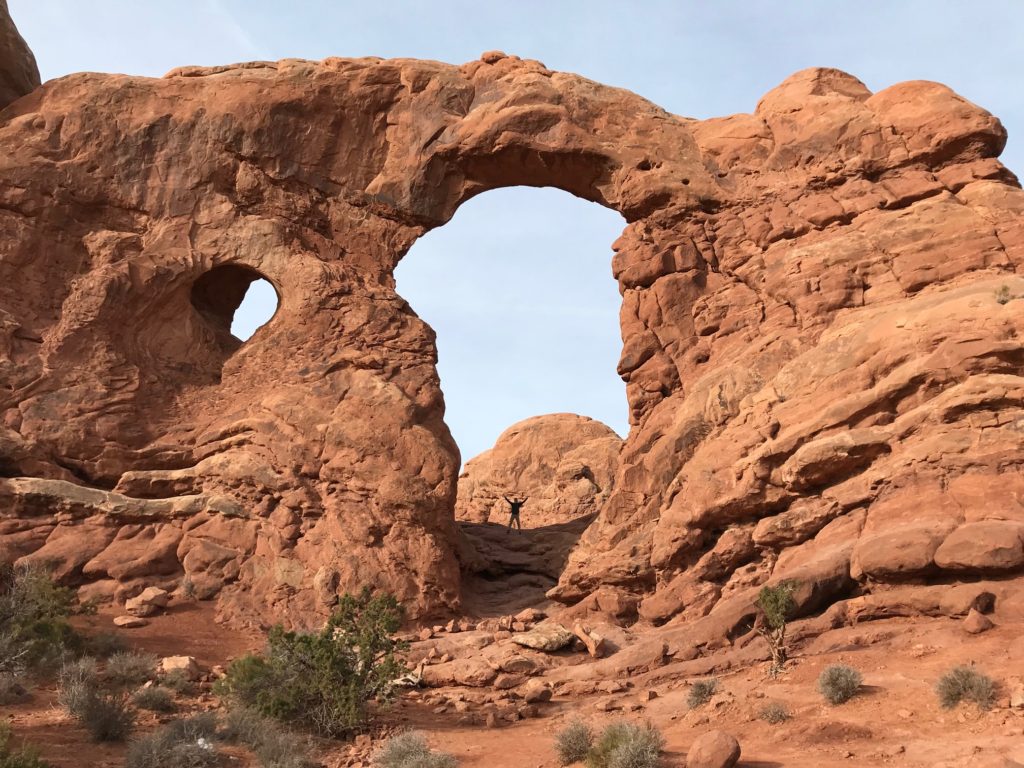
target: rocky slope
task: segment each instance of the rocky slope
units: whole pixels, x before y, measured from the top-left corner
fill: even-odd
[[[529,497],[521,515],[523,525],[531,528],[566,523],[578,518],[596,514],[611,493],[623,440],[606,425],[589,418],[570,414],[551,414],[525,420],[510,427],[499,437],[493,448],[468,461],[458,479],[455,515],[457,520],[472,522],[507,522],[509,508],[503,496]]]
[[[801,611],[813,612],[881,585],[1016,576],[1024,565],[1024,440],[1023,192],[997,159],[1007,136],[996,118],[937,83],[906,82],[873,94],[853,76],[825,68],[798,72],[764,97],[753,113],[703,121],[674,116],[639,97],[499,52],[461,66],[406,60],[292,60],[177,70],[160,79],[82,73],[45,84],[0,111],[0,376],[4,380],[0,544],[9,556],[55,560],[64,581],[119,598],[188,577],[203,596],[219,596],[224,617],[311,622],[325,613],[337,592],[371,582],[399,594],[416,617],[455,609],[461,596],[454,515],[459,457],[444,420],[433,333],[394,290],[393,267],[419,235],[446,222],[467,198],[503,186],[545,184],[613,208],[628,220],[612,264],[622,295],[623,376],[632,417],[610,497],[574,551],[551,596],[566,603],[643,598],[638,613],[653,622],[712,620],[706,643],[735,636],[746,623],[753,588],[771,579],[799,578]],[[231,317],[249,282],[260,275],[275,285],[281,300],[277,316],[244,345],[229,335]]]

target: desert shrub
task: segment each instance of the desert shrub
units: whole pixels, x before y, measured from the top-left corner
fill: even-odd
[[[787,659],[787,652],[785,641],[788,620],[796,605],[793,595],[798,585],[794,580],[784,580],[773,586],[767,585],[761,589],[755,603],[760,612],[762,623],[756,630],[767,642],[771,656],[770,675],[775,676],[781,672]]]
[[[195,684],[184,671],[179,669],[167,673],[161,676],[160,681],[163,686],[181,695],[189,695],[195,692],[196,686]]]
[[[243,744],[252,749],[263,768],[306,768],[310,763],[307,753],[308,745],[304,740],[280,727],[276,722],[250,710],[244,709],[232,709],[226,715],[222,729],[218,735],[224,741]]]
[[[392,637],[401,625],[402,613],[400,604],[391,595],[375,595],[367,588],[358,596],[344,595],[323,630],[313,633],[286,631],[278,625],[269,633],[267,650],[261,655],[246,655],[231,664],[224,679],[219,682],[218,690],[242,705],[279,720],[311,728],[321,735],[331,737],[344,736],[358,730],[366,720],[366,705],[372,698],[384,703],[392,696],[391,682],[405,671],[396,658],[396,652],[402,646]]]
[[[123,651],[112,654],[107,660],[103,676],[105,681],[111,686],[119,688],[130,688],[140,686],[154,677],[158,658],[152,654],[136,651]]]
[[[718,681],[714,678],[707,678],[709,679],[695,681],[690,687],[687,699],[687,704],[690,709],[695,709],[701,707],[709,701],[717,690],[718,686]]]
[[[10,704],[18,702],[24,699],[28,696],[28,691],[22,684],[19,675],[13,673],[3,672],[0,675],[0,705]]]
[[[39,758],[38,753],[35,749],[24,745],[16,750],[11,744],[11,729],[6,723],[0,723],[0,768],[50,768],[49,764]]]
[[[105,632],[84,638],[84,648],[86,653],[97,658],[106,659],[117,653],[122,652],[127,650],[127,645],[122,637],[116,634],[108,632]]]
[[[389,738],[373,758],[374,768],[454,768],[458,765],[454,757],[448,754],[432,752],[423,734],[415,731],[406,731]]]
[[[664,743],[661,733],[651,723],[642,726],[632,723],[619,722],[608,725],[600,734],[587,756],[586,763],[589,768],[656,768]]]
[[[216,717],[207,713],[190,718],[172,722],[150,735],[134,741],[129,747],[126,759],[126,768],[205,768],[218,765],[219,757],[212,740],[216,729]]]
[[[56,585],[46,570],[37,565],[15,566],[0,566],[0,660],[0,672],[17,673],[29,668],[48,668],[58,663],[65,653],[77,647],[80,639],[67,620],[76,605],[72,591]]]
[[[96,695],[98,687],[98,670],[96,660],[90,657],[84,657],[64,663],[58,675],[58,701],[72,716],[80,717],[88,700]]]
[[[171,693],[168,689],[161,686],[150,686],[141,688],[132,695],[132,704],[138,708],[154,712],[167,713],[175,711],[176,707]]]
[[[99,691],[94,689],[80,704],[78,718],[96,742],[123,741],[130,733],[134,725],[135,715],[134,711],[129,705],[128,697],[122,694]]]
[[[255,744],[250,745],[259,761],[261,768],[306,768],[313,764],[308,757],[309,746],[306,740],[271,723],[269,728],[265,730]],[[429,764],[425,764],[422,768],[435,768]],[[448,768],[443,764],[438,764],[436,768]]]
[[[996,300],[1000,305],[1004,305],[1010,302],[1013,298],[1009,286],[1004,284],[996,292]]]
[[[762,707],[759,713],[759,718],[772,725],[780,724],[790,719],[791,715],[788,710],[783,704],[776,702],[770,702]]]
[[[857,670],[846,665],[839,664],[826,667],[819,676],[817,686],[819,691],[829,703],[834,705],[844,703],[853,697],[859,689],[862,683],[862,676]]]
[[[973,702],[980,708],[986,710],[991,708],[995,700],[996,687],[992,679],[968,666],[957,666],[939,679],[936,688],[941,706],[946,709],[951,709],[964,700]]]
[[[556,749],[558,753],[560,764],[564,766],[583,761],[589,752],[593,744],[594,736],[593,732],[587,724],[580,720],[575,720],[556,735]]]

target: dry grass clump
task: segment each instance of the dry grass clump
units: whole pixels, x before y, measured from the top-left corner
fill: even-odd
[[[689,709],[696,709],[708,703],[718,689],[718,680],[714,678],[695,681],[691,686],[688,693],[687,702]]]
[[[964,700],[974,702],[980,709],[987,710],[993,706],[997,687],[992,679],[969,666],[957,666],[941,678],[936,685],[936,689],[941,705],[944,709],[952,709]]]
[[[836,705],[846,702],[856,694],[862,683],[862,676],[858,671],[846,665],[839,664],[827,667],[818,678],[818,689],[829,703]]]
[[[139,686],[154,678],[158,659],[155,655],[142,652],[129,650],[116,652],[110,655],[107,660],[103,676],[105,681],[113,687],[122,688],[131,688]]]
[[[664,746],[664,740],[660,732],[651,724],[639,725],[632,723],[619,722],[608,725],[601,733],[586,758],[587,768],[655,768],[659,765],[661,752]]]
[[[430,748],[423,734],[416,731],[406,731],[389,738],[381,749],[374,756],[372,765],[376,768],[456,768],[458,762],[451,754],[434,752]]]
[[[759,712],[759,718],[764,721],[772,725],[776,725],[785,722],[791,718],[790,713],[783,703],[775,702],[771,702],[764,705]]]
[[[165,713],[173,712],[176,708],[172,694],[167,688],[160,686],[150,686],[141,688],[132,695],[132,704],[138,708],[154,712]]]
[[[556,749],[558,753],[560,764],[565,766],[584,761],[593,745],[594,735],[590,727],[581,720],[575,720],[556,735]]]
[[[152,734],[135,741],[130,745],[126,758],[126,768],[209,768],[219,764],[219,756],[213,741],[217,725],[215,716],[211,713],[204,713],[193,717],[172,722]]]

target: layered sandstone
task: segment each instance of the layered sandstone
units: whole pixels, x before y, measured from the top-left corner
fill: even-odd
[[[597,513],[611,493],[618,464],[618,457],[623,441],[612,429],[598,421],[573,414],[550,414],[525,420],[510,427],[500,436],[492,448],[467,462],[458,480],[455,514],[457,520],[472,522],[506,522],[509,508],[504,497],[528,497],[522,512],[522,524],[528,527],[555,525]]]
[[[633,418],[610,495],[551,594],[572,603],[602,588],[645,596],[640,613],[653,621],[748,609],[750,590],[769,579],[798,575],[808,587],[802,607],[817,609],[867,583],[1019,574],[1024,495],[1024,314],[1024,192],[997,159],[1007,137],[998,119],[938,84],[912,81],[873,94],[852,76],[827,68],[801,71],[764,97],[753,113],[699,122],[672,115],[634,95],[498,52],[459,67],[411,60],[293,60],[178,70],[161,79],[83,73],[45,84],[0,112],[0,372],[4,385],[0,541],[9,556],[55,560],[66,582],[121,596],[187,577],[207,596],[218,595],[226,616],[310,620],[325,612],[338,592],[369,583],[397,592],[416,616],[451,609],[460,600],[454,520],[459,454],[444,423],[433,333],[395,291],[392,270],[413,242],[476,194],[509,185],[553,186],[618,210],[628,222],[612,264],[623,298],[621,372]],[[277,316],[244,345],[230,335],[230,319],[251,279],[268,278],[281,296]]]

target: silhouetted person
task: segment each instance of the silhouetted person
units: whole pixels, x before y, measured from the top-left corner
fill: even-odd
[[[514,523],[518,530],[521,531],[520,512],[521,509],[528,499],[527,497],[509,499],[507,496],[502,496],[510,506],[510,519],[508,525],[507,532],[511,530]]]

